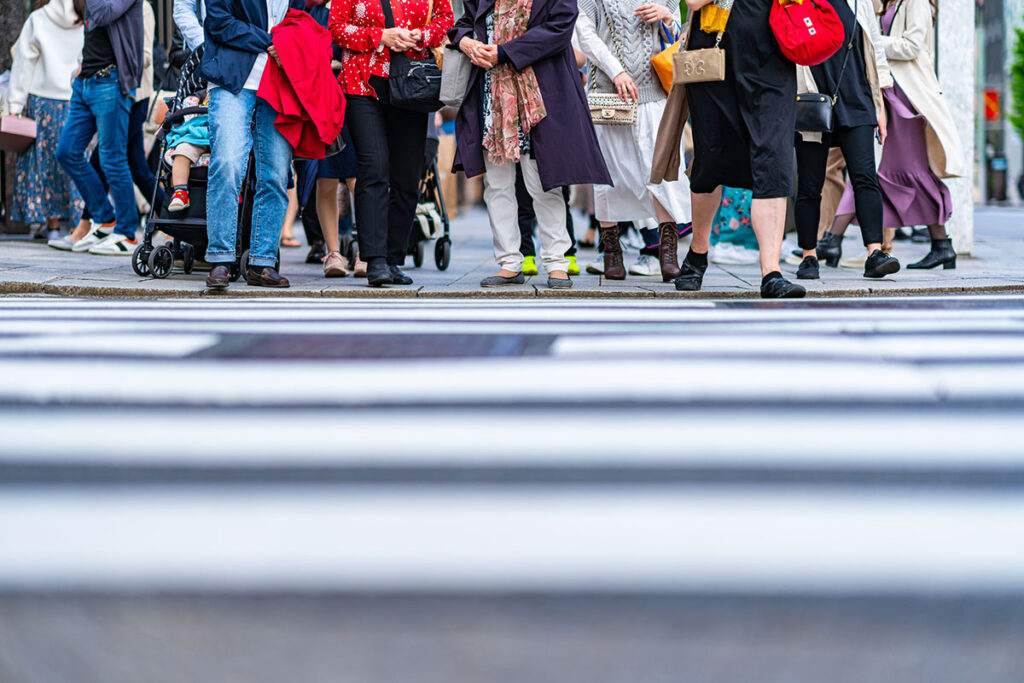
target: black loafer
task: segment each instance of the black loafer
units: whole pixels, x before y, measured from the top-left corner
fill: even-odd
[[[391,276],[393,284],[400,285],[409,285],[413,284],[413,279],[400,270],[398,266],[391,265],[393,266],[389,266],[389,272]]]
[[[373,287],[380,287],[384,285],[393,284],[394,282],[390,269],[385,263],[371,263],[367,269],[367,274],[368,284]]]
[[[327,253],[325,243],[321,241],[315,241],[311,246],[305,260],[306,264],[321,264]]]
[[[806,291],[804,287],[789,282],[783,278],[777,277],[762,284],[760,292],[761,298],[768,299],[787,299],[802,298],[806,295]]]
[[[229,266],[225,264],[215,264],[206,278],[206,287],[211,290],[224,290],[229,287],[231,271]]]
[[[673,281],[677,291],[698,291],[701,289],[703,277],[706,271],[707,267],[701,267],[692,264],[684,258],[680,268],[681,274]]]
[[[798,279],[820,279],[819,266],[819,262],[815,256],[806,256],[803,260],[797,270],[796,273]]]
[[[245,269],[245,279],[248,285],[272,288],[286,288],[290,287],[290,282],[279,274],[274,268],[267,266],[250,266]]]
[[[865,267],[864,276],[871,278],[880,278],[894,273],[900,270],[900,262],[893,256],[876,249],[867,259],[865,263]]]

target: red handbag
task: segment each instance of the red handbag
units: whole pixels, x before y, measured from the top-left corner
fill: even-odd
[[[775,0],[770,11],[769,23],[782,53],[797,65],[810,66],[821,64],[835,54],[843,44],[845,36],[845,28],[835,9],[825,0]]]
[[[10,115],[0,117],[0,150],[21,153],[35,142],[37,131],[36,122],[32,119]]]

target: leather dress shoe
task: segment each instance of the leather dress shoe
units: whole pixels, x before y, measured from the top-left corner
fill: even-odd
[[[698,291],[701,289],[703,277],[708,266],[701,267],[693,264],[684,258],[680,268],[681,274],[673,281],[677,291]]]
[[[802,298],[806,295],[806,291],[804,287],[789,282],[780,276],[763,283],[760,290],[761,298],[767,299],[796,298]]]
[[[381,287],[381,286],[394,283],[393,277],[389,268],[382,258],[380,261],[375,261],[368,264],[367,273],[368,284],[373,287]]]
[[[229,287],[231,271],[230,266],[226,264],[214,264],[206,279],[206,288],[213,290],[224,290]]]
[[[305,260],[306,264],[321,264],[327,253],[326,247],[324,241],[315,241],[311,246]]]
[[[400,270],[398,266],[391,265],[389,268],[389,272],[391,276],[393,284],[400,285],[410,285],[414,282],[412,278]]]
[[[250,266],[246,266],[245,275],[245,279],[248,285],[272,288],[289,288],[290,282],[279,274],[273,267],[267,266]]]

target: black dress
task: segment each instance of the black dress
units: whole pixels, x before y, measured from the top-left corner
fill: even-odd
[[[793,133],[795,126],[796,70],[794,64],[781,54],[768,22],[772,0],[735,0],[721,44],[725,51],[726,74],[725,81],[687,85],[687,93],[693,130],[694,156],[689,183],[694,193],[710,193],[719,185],[750,189],[756,199],[787,197],[792,194],[793,165]],[[712,47],[716,36],[699,30],[699,17],[694,17],[688,49]]]

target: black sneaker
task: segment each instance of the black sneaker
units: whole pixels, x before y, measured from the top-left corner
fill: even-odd
[[[900,262],[893,256],[876,249],[866,260],[865,265],[864,277],[875,278],[880,278],[895,273],[900,270]]]
[[[311,246],[305,260],[306,264],[321,264],[326,254],[326,249],[324,241],[315,241]]]
[[[368,284],[373,287],[379,287],[390,284],[395,284],[389,268],[383,259],[376,260],[368,264],[367,273]]]
[[[707,269],[707,265],[702,267],[691,263],[685,257],[680,267],[681,273],[678,277],[673,280],[675,287],[677,291],[700,291],[704,275]]]
[[[806,290],[801,286],[789,282],[780,276],[763,283],[760,290],[761,298],[766,299],[782,299],[803,298],[806,294]]]
[[[819,262],[815,256],[808,256],[803,259],[796,272],[796,274],[798,279],[820,279],[819,268]]]

